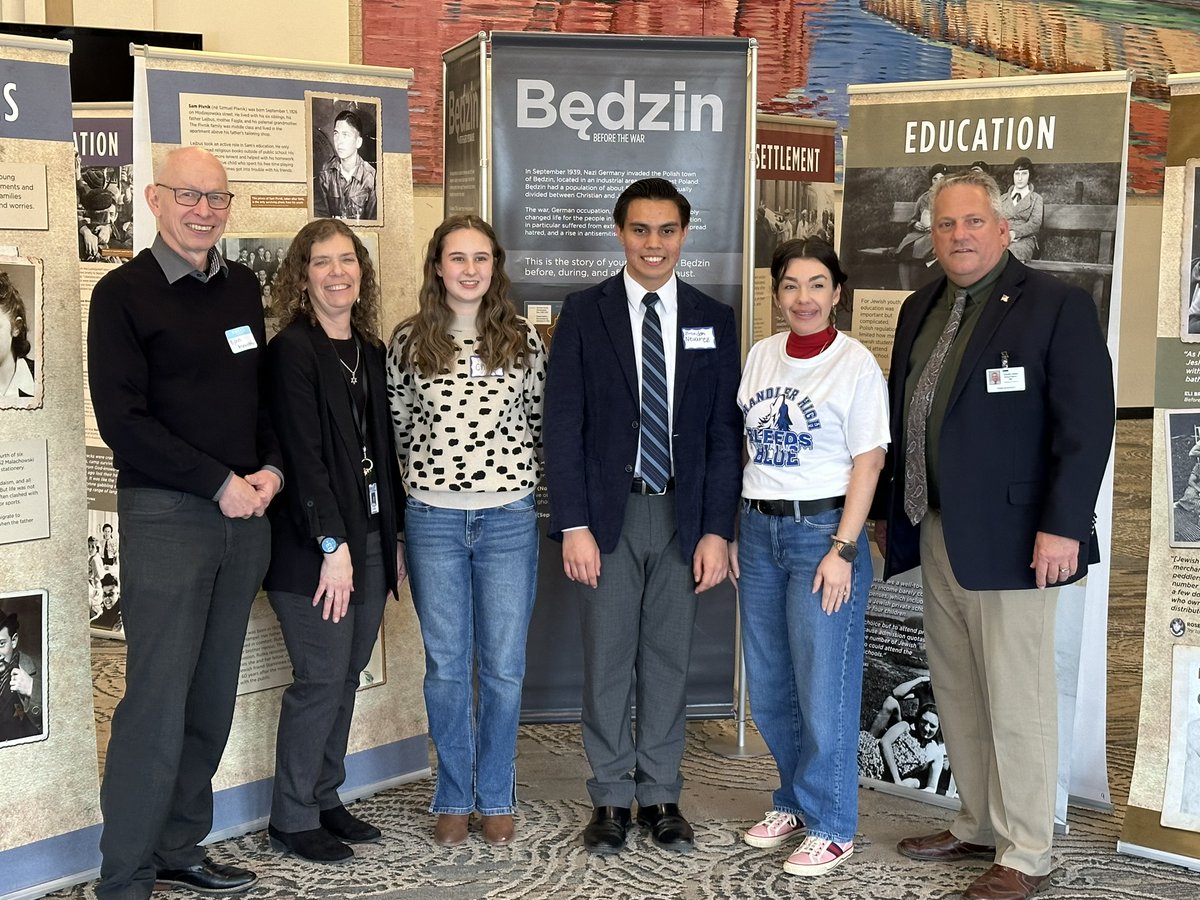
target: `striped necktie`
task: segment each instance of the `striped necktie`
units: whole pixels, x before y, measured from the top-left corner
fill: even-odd
[[[927,457],[926,453],[927,421],[946,357],[959,328],[968,294],[964,289],[956,289],[949,319],[922,372],[911,398],[906,430],[904,497],[904,509],[913,525],[918,525],[928,509]]]
[[[644,296],[645,312],[642,327],[642,360],[640,473],[647,486],[657,493],[665,492],[671,474],[670,444],[668,426],[667,375],[661,323],[656,307],[658,295],[651,291]]]

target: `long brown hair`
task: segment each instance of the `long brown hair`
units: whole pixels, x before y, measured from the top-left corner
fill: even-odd
[[[361,332],[374,338],[379,337],[380,301],[378,283],[370,256],[362,242],[343,221],[332,219],[318,219],[306,224],[295,236],[277,273],[271,289],[272,301],[280,310],[280,330],[302,315],[313,325],[319,324],[307,291],[309,264],[313,245],[339,235],[350,237],[360,268],[360,285],[358,301],[352,307],[351,324]]]
[[[527,333],[519,321],[509,296],[511,283],[505,271],[505,254],[491,226],[475,215],[455,215],[446,219],[435,230],[428,244],[424,261],[424,278],[418,299],[418,312],[400,323],[393,334],[393,343],[400,330],[409,329],[410,334],[401,354],[401,363],[414,368],[426,379],[448,369],[461,349],[449,333],[453,315],[446,301],[446,288],[437,268],[447,236],[456,230],[467,229],[478,231],[486,236],[492,245],[493,267],[490,285],[483,297],[476,318],[476,324],[479,334],[478,353],[487,370],[525,367],[527,359]]]

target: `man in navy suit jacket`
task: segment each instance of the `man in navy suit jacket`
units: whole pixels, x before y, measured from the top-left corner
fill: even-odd
[[[926,643],[933,686],[962,807],[950,830],[900,841],[899,852],[915,859],[946,860],[983,856],[995,862],[963,894],[969,900],[1021,900],[1040,888],[1050,870],[1058,759],[1054,641],[1057,586],[1078,580],[1098,558],[1093,511],[1112,443],[1114,416],[1112,370],[1094,303],[1087,293],[1022,264],[1007,251],[1010,234],[996,183],[985,173],[965,173],[942,180],[932,191],[934,251],[946,275],[907,298],[899,315],[889,378],[893,448],[877,495],[876,516],[885,517],[885,577],[922,565]],[[921,390],[933,390],[924,427],[925,453],[908,454],[910,444],[917,448]],[[938,378],[921,377],[946,340],[949,348]],[[957,331],[952,324],[956,293],[966,291]]]
[[[596,286],[567,297],[554,332],[547,382],[544,444],[550,502],[550,535],[563,541],[564,572],[578,586],[584,646],[583,739],[593,774],[587,785],[595,810],[583,838],[588,851],[615,852],[624,847],[633,800],[638,802],[638,821],[650,829],[654,842],[667,850],[689,850],[694,844],[692,829],[678,809],[685,730],[685,692],[697,595],[725,579],[740,487],[739,340],[732,309],[679,281],[674,272],[687,232],[691,206],[670,181],[646,178],[627,187],[614,208],[615,232],[626,253],[624,271]],[[649,316],[647,299],[660,325],[665,362],[669,481],[659,486],[642,454],[656,425],[642,417],[644,323]],[[636,743],[631,730],[630,699],[637,707]]]

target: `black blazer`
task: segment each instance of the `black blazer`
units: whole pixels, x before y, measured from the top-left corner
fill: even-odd
[[[564,528],[588,525],[602,553],[613,552],[618,541],[636,464],[640,419],[639,385],[623,273],[619,273],[600,284],[568,296],[556,324],[548,365],[545,411],[544,450],[550,506],[549,536],[560,540]],[[674,379],[672,451],[679,544],[685,560],[690,561],[700,537],[710,532],[732,540],[741,480],[741,416],[735,401],[740,374],[739,338],[731,308],[678,280],[678,324]],[[711,327],[715,346],[705,349],[685,349],[682,328]]]
[[[938,484],[947,550],[955,578],[967,590],[1000,590],[1036,588],[1031,560],[1037,531],[1078,539],[1082,546],[1074,581],[1085,576],[1088,563],[1100,560],[1093,524],[1094,508],[1112,444],[1115,416],[1112,368],[1094,301],[1086,292],[1011,258],[979,315],[950,394],[940,436]],[[947,285],[944,277],[910,295],[900,310],[889,375],[891,442],[873,513],[888,520],[884,578],[919,565],[919,528],[911,525],[903,508],[904,389],[913,344],[922,322]],[[1001,352],[1007,352],[1010,367],[1024,367],[1025,391],[988,393],[985,370],[1001,367]]]
[[[272,559],[263,585],[268,589],[308,595],[315,591],[323,558],[316,539],[320,534],[346,537],[350,550],[356,589],[365,570],[367,523],[361,460],[353,407],[339,357],[322,329],[303,319],[296,319],[267,345],[268,402],[284,460],[285,488],[268,508],[272,526]],[[368,417],[381,506],[380,527],[387,585],[396,585],[396,536],[403,522],[403,503],[387,401],[383,344],[376,338],[354,330],[362,346],[362,362],[368,385]],[[361,602],[362,597],[352,593],[351,602]]]

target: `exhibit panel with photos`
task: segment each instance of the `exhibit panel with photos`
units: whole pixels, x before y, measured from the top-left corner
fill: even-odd
[[[731,307],[740,322],[749,282],[744,253],[749,172],[753,51],[749,41],[735,38],[685,38],[492,32],[489,80],[480,103],[490,111],[489,168],[491,222],[507,255],[506,267],[518,309],[551,346],[565,296],[618,274],[626,259],[614,231],[613,208],[618,196],[631,182],[648,177],[668,178],[691,202],[691,221],[676,272],[680,279]],[[524,721],[577,721],[583,678],[578,614],[571,600],[573,588],[563,573],[561,545],[545,536],[548,502],[544,481],[536,496],[542,535],[537,599],[529,629],[527,663],[521,710]],[[731,715],[734,677],[734,591],[726,582],[707,592],[698,610],[688,682],[688,715],[722,717]],[[455,123],[447,110],[447,128]]]
[[[1171,75],[1171,120],[1164,177],[1162,232],[1156,334],[1155,400],[1149,554],[1142,663],[1142,689],[1133,772],[1118,849],[1128,854],[1161,860],[1200,870],[1200,643],[1200,346],[1194,299],[1197,288],[1200,235],[1196,184],[1200,145],[1200,73]]]
[[[80,611],[87,608],[86,569],[82,552],[86,535],[80,317],[74,299],[78,296],[77,201],[67,42],[0,36],[0,299],[0,554],[0,769],[5,775],[3,824],[0,828],[0,894],[8,894],[89,869],[96,863],[79,849],[94,845],[99,828],[98,781],[87,619]]]
[[[1122,219],[1124,209],[1129,85],[1124,72],[852,87],[840,241],[841,260],[852,276],[850,297],[839,303],[839,322],[871,350],[886,374],[891,364],[892,339],[900,306],[912,291],[943,276],[933,250],[930,189],[945,176],[976,169],[996,179],[1010,231],[1009,253],[1026,264],[1084,289],[1092,295],[1114,364],[1117,357]],[[1059,697],[1059,780],[1056,813],[1058,827],[1065,827],[1068,797],[1100,805],[1110,805],[1105,746],[1105,652],[1112,489],[1111,457],[1096,509],[1102,562],[1089,568],[1087,582],[1060,589],[1055,650]],[[861,725],[860,775],[867,783],[925,798],[953,795],[952,759],[935,768],[928,763],[938,753],[923,751],[906,788],[882,778],[871,745],[905,722],[911,734],[919,734],[918,709],[936,706],[925,654],[919,569],[873,586],[869,600]]]

